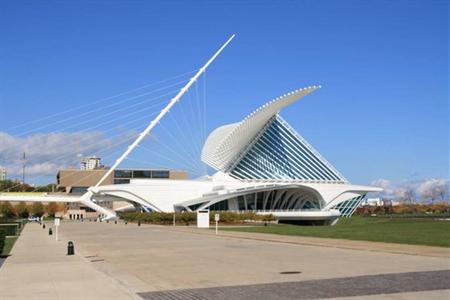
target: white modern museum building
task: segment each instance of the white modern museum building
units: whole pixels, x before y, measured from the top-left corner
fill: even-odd
[[[215,174],[192,180],[165,180],[132,179],[129,184],[118,184],[101,186],[91,189],[94,194],[93,198],[97,201],[116,199],[124,200],[140,205],[144,210],[163,212],[208,210],[215,211],[252,211],[262,214],[273,214],[281,221],[297,221],[301,222],[316,221],[327,224],[342,216],[351,216],[364,197],[369,192],[379,192],[380,188],[366,186],[352,185],[278,114],[283,109],[320,87],[313,86],[291,92],[266,103],[239,122],[222,126],[211,132],[203,146],[201,160],[216,170]]]
[[[101,202],[124,201],[131,203],[124,209],[141,209],[148,211],[164,212],[209,210],[214,211],[252,211],[262,214],[274,214],[280,221],[289,222],[332,223],[340,217],[352,215],[367,193],[381,191],[380,188],[350,184],[344,177],[279,115],[281,110],[321,87],[315,86],[299,89],[279,97],[263,105],[240,122],[224,125],[212,131],[204,143],[201,155],[201,160],[216,171],[213,175],[192,180],[182,179],[131,179],[129,183],[103,185],[106,180],[192,86],[236,35],[233,34],[178,92],[107,171],[100,180],[80,197],[61,195],[57,196],[47,195],[32,197],[16,195],[0,195],[0,200],[11,201],[34,201],[79,202],[101,214],[106,219],[116,218],[116,212],[101,206]]]
[[[131,204],[121,210],[136,209],[160,212],[189,211],[207,210],[214,211],[253,211],[259,214],[273,214],[281,222],[329,224],[341,217],[347,217],[352,215],[367,193],[383,190],[376,187],[353,185],[342,175],[279,115],[281,110],[318,89],[318,85],[294,91],[279,97],[263,105],[240,122],[224,125],[212,131],[204,143],[201,156],[202,161],[217,171],[211,176],[206,176],[196,179],[131,179],[129,183],[121,184],[99,185],[89,188],[89,198],[68,196],[50,196],[33,197],[26,199],[22,196],[0,195],[0,200],[19,201],[39,201],[80,202],[96,210],[108,219],[116,217],[116,213],[101,206],[102,201],[126,201]]]

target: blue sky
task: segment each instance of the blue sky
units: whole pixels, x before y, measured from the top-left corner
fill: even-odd
[[[198,68],[232,32],[237,34],[235,40],[208,70],[206,88],[207,96],[206,132],[224,124],[238,121],[265,102],[289,91],[309,85],[320,84],[323,88],[283,111],[282,116],[352,182],[364,184],[380,178],[392,180],[407,180],[423,178],[447,178],[449,173],[449,60],[449,1],[410,1],[90,1],[0,1],[0,130],[14,137],[25,133],[31,127],[11,128],[26,120],[33,120],[82,105],[92,105],[93,101]],[[55,126],[37,131],[43,134],[59,131]],[[146,161],[145,154],[136,153],[138,160]]]

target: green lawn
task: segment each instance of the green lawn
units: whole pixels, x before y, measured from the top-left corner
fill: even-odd
[[[18,237],[7,237],[5,240],[5,244],[3,250],[3,251],[0,256],[5,256],[9,255],[10,252],[14,244]]]
[[[278,225],[260,226],[236,227],[222,227],[221,230],[234,231],[240,231],[262,233],[319,237],[345,239],[374,241],[394,243],[413,244],[446,247],[450,247],[450,221],[442,221],[431,219],[381,218],[382,217],[354,217],[350,218],[343,218],[334,226],[306,226],[286,225],[282,224]]]

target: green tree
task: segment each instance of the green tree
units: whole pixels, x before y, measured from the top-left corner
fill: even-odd
[[[0,181],[0,189],[1,191],[10,192],[24,192],[41,191],[41,188],[45,193],[45,191],[49,192],[52,191],[52,185],[42,186],[35,187],[28,184],[24,184],[18,181],[6,180],[2,180],[4,181]]]
[[[49,217],[53,217],[54,218],[56,213],[59,211],[60,211],[60,207],[54,202],[50,202],[46,207],[46,211]]]
[[[25,202],[20,202],[16,207],[17,215],[22,218],[28,218],[29,214],[29,210]]]
[[[35,217],[39,217],[43,216],[45,212],[43,204],[40,202],[34,202],[31,207],[31,214]]]
[[[12,218],[15,216],[15,212],[13,207],[10,202],[4,202],[0,203],[0,215],[4,217],[5,218]]]

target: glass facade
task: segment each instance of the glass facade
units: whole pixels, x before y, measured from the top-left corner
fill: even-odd
[[[212,205],[208,208],[211,210],[228,210],[251,211],[269,211],[274,210],[281,211],[304,210],[317,210],[321,208],[320,200],[311,192],[303,189],[290,189],[282,189],[266,191],[262,192],[250,193],[222,201]]]
[[[241,179],[259,179],[292,180],[344,182],[347,180],[336,170],[316,151],[284,121],[281,117],[277,115],[272,119],[255,140],[247,149],[244,154],[230,170],[230,174],[235,177]]]
[[[114,184],[125,184],[130,182],[130,179],[149,179],[153,178],[157,179],[166,178],[170,178],[170,171],[168,170],[117,170],[115,171],[114,172]]]
[[[114,179],[114,184],[128,184],[130,183],[130,179],[127,179],[121,178],[119,179]]]
[[[131,173],[133,173],[133,178],[151,178],[151,171],[145,170],[135,170]]]
[[[132,171],[130,170],[115,170],[114,173],[114,177],[117,178],[132,178]]]
[[[83,193],[87,192],[87,189],[89,188],[85,187],[72,187],[70,191],[70,193],[75,194],[85,194]]]
[[[169,178],[170,173],[168,172],[170,171],[162,170],[156,170],[151,172],[151,177],[154,178]]]
[[[331,208],[335,209],[338,209],[343,217],[349,217],[351,216],[362,201],[365,195],[364,195],[357,197],[344,201],[333,207]]]
[[[229,209],[228,200],[225,200],[214,204],[209,207],[209,210],[214,211],[227,211]]]

